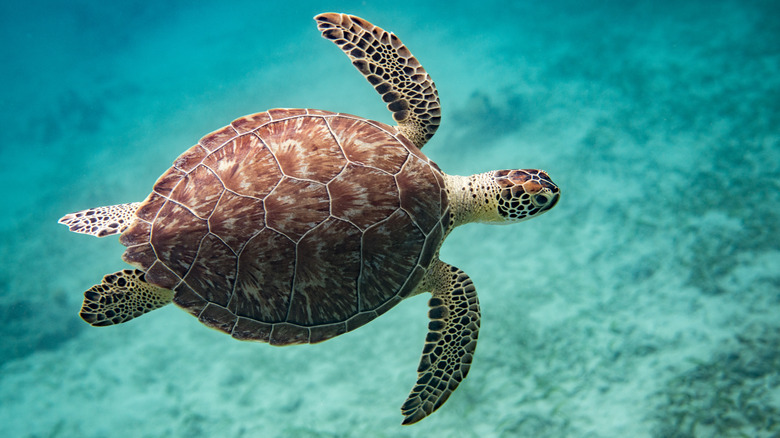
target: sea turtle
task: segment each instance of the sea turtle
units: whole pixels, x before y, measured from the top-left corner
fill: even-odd
[[[551,209],[559,200],[559,189],[543,170],[498,170],[466,177],[447,175],[420,151],[440,125],[440,105],[435,85],[421,65],[397,37],[359,17],[330,12],[314,17],[323,36],[339,46],[387,103],[397,127],[351,115],[311,109],[274,109],[240,118],[206,136],[180,156],[156,182],[150,195],[142,202],[100,207],[69,214],[59,220],[73,231],[100,237],[121,233],[120,242],[127,247],[122,259],[138,269],[126,269],[109,275],[86,292],[80,316],[95,327],[122,323],[173,302],[206,324],[239,339],[282,345],[320,342],[358,328],[412,295],[431,292],[428,331],[418,371],[418,379],[402,408],[404,425],[417,422],[442,405],[469,371],[480,325],[480,312],[475,288],[467,273],[438,259],[441,242],[457,226],[471,222],[502,224],[530,219]]]

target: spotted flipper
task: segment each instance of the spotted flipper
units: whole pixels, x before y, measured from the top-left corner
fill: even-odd
[[[323,37],[332,41],[344,51],[358,70],[363,74],[387,103],[395,121],[399,124],[398,129],[420,149],[434,134],[440,123],[440,104],[435,84],[417,60],[396,36],[358,17],[335,13],[325,13],[315,17]]]
[[[144,281],[144,273],[139,270],[132,270],[128,269],[104,276],[101,284],[93,286],[85,292],[85,299],[79,316],[93,326],[108,326],[122,323],[169,304],[173,297],[173,291],[155,286]]]
[[[480,311],[476,291],[470,278],[462,270],[437,260],[420,286],[425,290],[431,290],[433,295],[429,302],[429,330],[418,369],[418,380],[401,409],[404,416],[403,424],[414,424],[442,406],[468,373],[476,346],[480,321]]]
[[[140,207],[141,203],[138,202],[94,208],[73,213],[63,216],[58,222],[69,227],[70,231],[100,237],[121,233],[132,223],[136,210]]]

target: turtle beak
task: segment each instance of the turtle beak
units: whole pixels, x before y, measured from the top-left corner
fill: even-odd
[[[543,208],[542,211],[547,211],[551,209],[556,205],[559,200],[560,196],[560,193],[555,193],[552,200],[550,201],[548,205]]]

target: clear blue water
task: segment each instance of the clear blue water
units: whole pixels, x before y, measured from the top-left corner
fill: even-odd
[[[607,2],[552,1],[548,2],[286,2],[126,2],[122,5],[85,1],[0,4],[0,103],[0,183],[3,205],[0,222],[0,416],[4,437],[214,437],[460,436],[467,437],[645,437],[779,436],[780,426],[780,7],[775,1]],[[398,408],[411,388],[426,330],[427,297],[414,297],[361,329],[320,345],[282,348],[233,341],[171,306],[120,326],[96,329],[77,317],[83,290],[124,266],[116,238],[94,239],[70,233],[55,221],[65,213],[89,207],[144,199],[155,180],[181,151],[238,116],[275,107],[309,107],[348,112],[391,123],[383,104],[335,46],[320,38],[311,16],[329,10],[354,13],[400,35],[436,81],[443,107],[443,125],[424,151],[450,174],[470,174],[495,168],[534,167],[546,169],[563,190],[562,200],[550,214],[509,227],[465,226],[448,237],[441,258],[469,272],[481,296],[482,331],[470,375],[441,409],[417,425],[401,428]]]

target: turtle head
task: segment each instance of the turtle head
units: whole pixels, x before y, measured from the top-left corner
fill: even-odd
[[[507,224],[523,221],[539,215],[549,210],[556,205],[560,197],[560,189],[552,181],[545,171],[533,169],[520,169],[518,170],[497,170],[465,177],[448,175],[448,183],[450,195],[450,203],[454,217],[453,226],[474,222],[497,224]]]
[[[522,169],[520,170],[499,170],[490,172],[495,186],[494,205],[496,216],[485,222],[502,223],[514,223],[534,217],[547,211],[556,205],[560,197],[560,190],[552,181],[545,171],[534,169]]]

